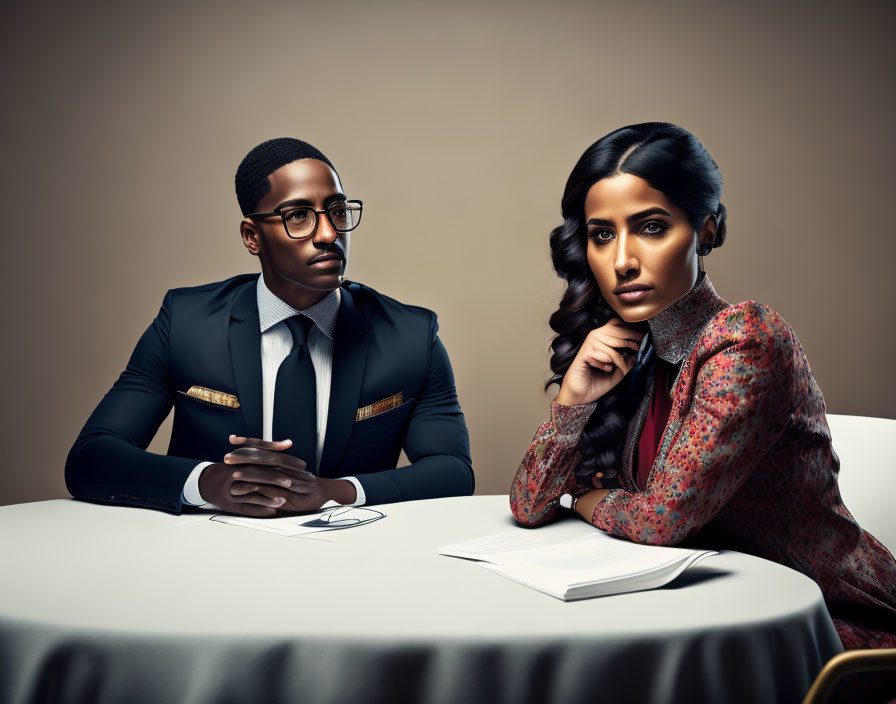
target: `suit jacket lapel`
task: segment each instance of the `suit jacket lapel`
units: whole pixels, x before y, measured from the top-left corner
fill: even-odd
[[[333,365],[326,434],[321,459],[320,476],[330,476],[341,458],[352,430],[357,410],[370,340],[370,325],[346,286],[341,291],[342,299],[334,336]]]
[[[260,326],[256,295],[256,286],[254,278],[251,285],[247,285],[236,297],[230,313],[230,333],[229,337],[231,357],[240,406],[246,426],[248,437],[262,438],[262,379],[260,337]]]

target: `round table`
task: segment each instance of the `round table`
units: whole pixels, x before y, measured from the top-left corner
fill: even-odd
[[[148,510],[60,500],[0,507],[0,701],[15,704],[30,702],[407,702],[662,702],[798,702],[825,661],[842,649],[816,584],[803,575],[772,562],[731,551],[708,557],[665,588],[565,603],[496,575],[472,562],[436,554],[439,546],[516,528],[505,496],[476,496],[383,505],[384,519],[356,528],[294,539],[212,521],[205,515],[174,516]],[[541,528],[563,539],[595,529],[572,518]]]

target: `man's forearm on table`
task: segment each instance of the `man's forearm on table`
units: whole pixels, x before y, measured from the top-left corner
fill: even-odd
[[[65,478],[67,489],[76,498],[153,508],[175,513],[181,512],[183,487],[187,477],[195,465],[195,460],[151,453],[110,434],[80,436],[66,459]]]
[[[405,500],[435,498],[473,494],[474,478],[472,467],[468,460],[452,455],[431,455],[403,467],[366,474],[362,474],[357,477],[364,489],[368,504],[390,503]]]

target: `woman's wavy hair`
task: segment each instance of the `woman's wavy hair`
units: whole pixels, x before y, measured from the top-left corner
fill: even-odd
[[[726,233],[726,211],[720,200],[723,184],[718,166],[697,138],[686,130],[670,123],[650,122],[623,127],[605,136],[590,146],[577,162],[568,179],[561,202],[563,222],[550,233],[550,245],[554,269],[568,283],[558,308],[550,317],[550,326],[557,333],[551,344],[551,375],[544,388],[560,383],[588,333],[616,316],[601,294],[586,258],[587,240],[584,218],[584,204],[588,191],[599,180],[624,173],[641,177],[687,214],[695,229],[699,230],[707,214],[715,217],[717,225],[714,247],[722,246]],[[581,480],[589,481],[598,470],[604,474],[603,486],[612,487],[619,467],[628,423],[643,393],[647,374],[631,375],[599,400],[598,407],[586,426],[579,447],[581,458],[575,472]]]

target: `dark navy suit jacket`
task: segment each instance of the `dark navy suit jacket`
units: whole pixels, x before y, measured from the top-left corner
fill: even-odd
[[[262,391],[260,337],[255,275],[238,276],[222,282],[168,291],[159,313],[139,341],[126,368],[87,421],[68,456],[64,475],[70,493],[79,498],[180,512],[183,485],[198,461],[220,462],[235,447],[227,441],[230,434],[260,438],[262,433]],[[345,282],[335,330],[331,395],[319,473],[323,477],[357,476],[370,504],[472,493],[474,484],[467,429],[457,396],[447,352],[437,336],[438,325],[433,311],[400,303],[360,284]],[[144,450],[173,406],[173,428],[167,455],[155,455]],[[239,409],[211,404],[184,394],[194,385],[237,396]],[[356,410],[403,392],[403,403],[396,408],[356,421]],[[412,464],[395,469],[402,447]]]

